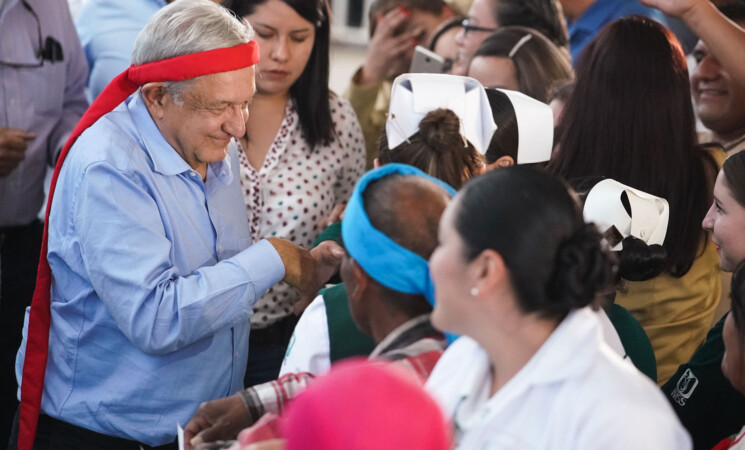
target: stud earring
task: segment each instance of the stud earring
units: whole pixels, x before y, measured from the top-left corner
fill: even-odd
[[[473,296],[477,296],[479,293],[479,289],[475,287],[472,287],[470,290],[470,295]]]

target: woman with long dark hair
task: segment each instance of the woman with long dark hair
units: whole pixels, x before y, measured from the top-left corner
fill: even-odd
[[[320,222],[337,205],[346,201],[365,166],[364,141],[355,115],[348,102],[328,90],[330,25],[327,0],[234,0],[230,8],[236,15],[249,21],[254,28],[261,53],[256,75],[257,92],[249,109],[246,136],[241,140],[240,165],[241,179],[251,233],[254,240],[271,236],[285,238],[308,249],[320,232]],[[299,292],[281,283],[271,289],[256,303],[251,321],[249,359],[245,384],[249,386],[276,378],[288,342],[297,319],[293,312],[293,306],[299,299]]]
[[[582,177],[603,176],[666,199],[670,206],[670,226],[663,245],[668,255],[663,274],[646,282],[629,282],[624,292],[619,292],[615,300],[630,311],[644,327],[654,347],[658,366],[658,381],[663,384],[683,361],[687,361],[703,340],[712,320],[721,292],[716,253],[712,245],[706,245],[706,236],[699,226],[710,203],[716,163],[711,153],[697,145],[688,74],[683,50],[671,32],[652,20],[639,16],[631,16],[607,25],[581,54],[576,69],[576,87],[566,103],[558,128],[558,153],[548,166],[552,171],[570,181]]]

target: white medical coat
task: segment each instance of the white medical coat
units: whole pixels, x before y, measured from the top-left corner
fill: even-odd
[[[600,321],[588,307],[570,313],[523,368],[494,395],[489,399],[491,379],[490,361],[485,351],[473,339],[463,336],[448,348],[437,364],[426,385],[427,390],[435,397],[456,429],[456,445],[462,449],[550,449],[554,450],[603,449],[627,449],[683,450],[691,448],[691,440],[658,387],[649,379],[613,352],[603,340]]]

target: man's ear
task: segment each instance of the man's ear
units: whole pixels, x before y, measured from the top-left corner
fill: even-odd
[[[170,101],[170,97],[162,82],[154,82],[145,84],[141,88],[141,94],[146,106],[155,119],[162,119],[164,113],[166,101]]]

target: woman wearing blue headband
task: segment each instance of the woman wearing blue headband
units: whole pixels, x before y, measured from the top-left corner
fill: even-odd
[[[598,319],[591,309],[597,306],[598,294],[615,280],[614,265],[595,227],[585,223],[578,205],[558,178],[532,168],[517,166],[484,174],[467,184],[449,205],[440,222],[439,245],[429,261],[437,299],[431,320],[438,329],[463,335],[446,350],[426,384],[455,425],[457,445],[461,448],[524,448],[539,449],[628,448],[690,449],[690,439],[655,384],[611,351],[603,339]]]
[[[414,167],[400,164],[390,164],[366,174],[356,185],[344,217],[342,233],[347,249],[340,271],[344,284],[327,289],[317,304],[327,309],[322,317],[328,321],[313,322],[312,327],[327,328],[326,349],[333,351],[334,321],[340,301],[347,310],[352,327],[358,326],[375,344],[369,359],[388,362],[408,371],[423,383],[446,346],[444,336],[432,327],[429,318],[432,307],[433,291],[427,260],[436,246],[437,224],[454,190],[442,182],[426,175]],[[292,373],[272,382],[256,385],[236,395],[203,404],[185,429],[188,437],[198,434],[198,440],[231,439],[242,428],[257,423],[248,434],[264,435],[260,430],[269,419],[255,422],[266,413],[280,414],[289,400],[297,395],[315,376],[311,373]],[[307,334],[297,329],[303,340],[289,345],[320,345]],[[356,336],[343,334],[341,345],[348,345]],[[376,440],[370,444],[391,448]],[[312,305],[306,312],[314,314],[316,308]]]

